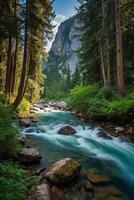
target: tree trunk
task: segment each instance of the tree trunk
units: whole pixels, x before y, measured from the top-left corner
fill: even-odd
[[[11,86],[10,91],[11,89],[11,94],[15,93],[14,92],[15,87],[16,75],[16,68],[17,60],[18,46],[18,38],[16,35],[16,38],[14,40],[14,49],[13,62],[12,73],[11,82]],[[17,0],[14,0],[14,5],[13,3],[14,9],[14,16],[16,19],[17,13]],[[19,24],[16,22],[16,27],[19,27],[17,25]]]
[[[109,87],[111,84],[111,69],[110,62],[109,49],[109,42],[108,35],[106,39],[107,53],[107,83]]]
[[[16,72],[17,60],[18,46],[18,39],[16,36],[15,47],[14,57],[13,70],[12,80],[11,93],[13,94],[15,90],[16,76]]]
[[[123,58],[122,47],[122,36],[121,29],[120,12],[120,2],[119,0],[115,0],[115,17],[116,33],[116,46],[117,62],[117,81],[120,95],[122,95],[122,97],[125,93],[125,89],[124,74]]]
[[[10,69],[11,71],[12,57],[12,49],[13,43],[12,45],[13,41],[11,34],[9,34],[8,43],[8,48],[7,59],[7,63],[6,76],[5,91],[6,95],[8,95],[10,91],[10,71],[11,73]]]
[[[29,4],[28,0],[26,0],[26,9],[25,24],[24,39],[24,48],[23,59],[23,63],[21,77],[19,88],[17,96],[13,104],[14,109],[16,109],[20,103],[25,93],[26,88],[26,84],[27,80],[26,82],[27,78],[26,80],[27,66],[27,48],[28,32],[28,4]]]
[[[103,56],[102,47],[100,43],[100,49],[101,63],[101,68],[103,81],[104,86],[106,89],[107,83],[106,78],[106,74],[104,64],[104,60]]]

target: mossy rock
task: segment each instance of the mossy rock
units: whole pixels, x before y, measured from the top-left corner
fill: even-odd
[[[73,159],[71,158],[66,158],[64,159],[59,161],[55,163],[51,166],[49,170],[47,170],[46,175],[47,180],[51,182],[52,183],[66,183],[70,182],[79,175],[80,171],[80,167],[81,168],[79,163]]]

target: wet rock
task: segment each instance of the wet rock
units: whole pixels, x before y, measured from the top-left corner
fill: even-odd
[[[74,185],[74,190],[79,191],[80,191],[81,194],[86,197],[86,196],[91,197],[93,196],[94,190],[93,184],[89,181],[87,180],[83,181],[78,182],[78,184]]]
[[[60,134],[68,135],[73,134],[77,133],[76,132],[76,130],[70,126],[68,126],[68,125],[63,127],[57,132]]]
[[[109,187],[105,186],[107,187],[99,187],[95,188],[95,191],[93,200],[106,200],[104,199],[109,200],[123,200],[123,197],[121,193],[118,189],[113,186],[107,186]]]
[[[25,144],[27,143],[27,137],[24,135],[18,135],[17,138],[16,138],[19,143],[24,145]]]
[[[118,133],[124,132],[126,130],[122,127],[115,127],[115,132]]]
[[[39,121],[36,119],[32,119],[32,123],[37,123]]]
[[[123,142],[130,142],[129,138],[128,138],[124,136],[119,136],[119,137],[122,143]]]
[[[90,181],[94,184],[101,184],[99,185],[103,184],[107,184],[111,181],[110,177],[103,175],[102,175],[95,169],[88,169],[86,172],[87,177],[89,181]]]
[[[31,125],[31,121],[32,120],[28,119],[23,118],[22,120],[21,118],[19,122],[21,126],[23,126],[27,127]]]
[[[18,158],[18,160],[24,163],[30,163],[28,164],[33,163],[40,161],[40,160],[42,157],[40,153],[37,149],[33,148],[25,148],[19,153]]]
[[[131,127],[127,130],[127,134],[133,135],[134,133],[134,128],[132,127]]]
[[[54,185],[53,187],[52,185],[52,194],[53,192],[55,196],[56,194],[56,197],[60,199],[64,199],[65,197],[64,191],[59,187]]]
[[[52,200],[51,194],[50,187],[49,185],[45,183],[46,184],[41,184],[37,186],[35,187],[37,188],[32,188],[32,190],[30,192],[30,198],[29,196],[28,200]]]
[[[112,141],[112,137],[111,136],[106,133],[108,132],[102,131],[97,134],[99,135],[97,136],[102,137],[106,139],[111,139]]]
[[[43,168],[40,168],[34,171],[34,175],[40,176],[41,174],[45,172],[46,168],[45,167],[41,167]]]
[[[62,160],[60,160],[52,165],[50,169],[48,170],[47,171],[45,177],[46,175],[47,180],[51,182],[52,183],[66,183],[70,182],[79,175],[80,171],[81,168],[79,163],[73,159],[71,158],[66,158]]]

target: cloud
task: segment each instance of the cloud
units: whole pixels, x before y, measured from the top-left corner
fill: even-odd
[[[55,19],[56,21],[61,22],[65,20],[66,18],[67,17],[61,14],[58,14],[57,12]]]
[[[65,16],[61,14],[57,13],[55,18],[52,23],[54,23],[52,24],[56,27],[53,29],[53,38],[50,42],[49,40],[48,43],[46,50],[47,48],[47,51],[49,51],[54,40],[56,34],[58,30],[58,28],[61,23],[66,20],[66,16]]]

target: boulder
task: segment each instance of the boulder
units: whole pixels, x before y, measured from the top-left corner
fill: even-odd
[[[31,125],[31,120],[30,119],[22,118],[24,119],[20,119],[19,124],[20,122],[20,125],[27,127]]]
[[[68,126],[68,125],[63,127],[57,132],[60,134],[68,135],[73,134],[77,133],[76,132],[76,130],[70,126]]]
[[[86,172],[87,177],[89,181],[90,181],[94,184],[101,184],[99,185],[103,184],[106,184],[107,186],[108,182],[109,184],[111,180],[110,177],[100,174],[96,169],[88,169]]]
[[[42,157],[40,153],[37,149],[33,148],[24,148],[19,154],[18,158],[21,162],[26,163],[30,163],[28,164],[33,163],[40,161],[40,160]]]
[[[27,143],[27,137],[24,135],[17,135],[17,138],[16,138],[19,143],[23,144],[23,145]]]
[[[126,130],[122,127],[115,127],[115,132],[118,133],[124,132]]]
[[[38,185],[37,184],[36,188],[32,188],[30,192],[30,196],[29,196],[28,200],[52,200],[50,186],[46,183]]]
[[[46,175],[45,174],[46,179],[52,183],[66,183],[70,182],[79,175],[80,171],[81,168],[79,163],[73,159],[71,158],[67,158],[63,159],[55,163],[51,166],[49,170],[47,170]]]

